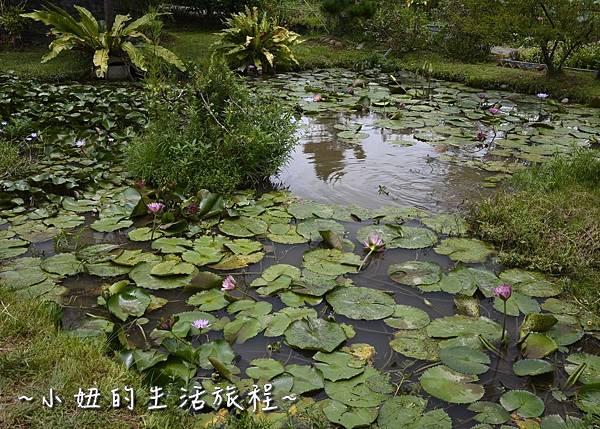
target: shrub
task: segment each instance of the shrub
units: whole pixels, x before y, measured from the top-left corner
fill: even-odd
[[[493,19],[497,11],[497,6],[493,2],[477,0],[444,0],[441,5],[436,15],[444,24],[440,32],[436,36],[436,44],[441,52],[450,57],[468,62],[474,62],[486,60],[489,55],[494,38],[492,34],[494,24]]]
[[[318,0],[305,0],[301,1],[291,0],[261,0],[260,7],[270,16],[286,27],[300,32],[313,31],[327,31],[327,26],[326,20]]]
[[[244,12],[236,13],[226,20],[227,27],[219,33],[220,39],[215,45],[217,51],[223,54],[231,65],[241,71],[245,71],[251,65],[264,72],[272,72],[278,67],[285,67],[298,63],[290,48],[301,42],[298,34],[278,25],[276,20],[268,18],[266,12],[260,13],[256,7],[250,8],[246,7]]]
[[[32,121],[25,119],[12,119],[9,121],[4,121],[0,122],[0,179],[19,176],[20,177],[26,176],[31,165],[31,153],[29,153],[25,138],[30,134],[32,127]]]
[[[107,73],[110,56],[120,56],[123,60],[127,60],[143,71],[147,71],[147,63],[150,58],[159,58],[177,67],[181,70],[185,69],[182,62],[170,51],[154,42],[144,33],[145,28],[156,29],[160,14],[153,12],[149,13],[126,25],[131,19],[129,15],[117,15],[111,30],[106,29],[103,22],[99,23],[93,16],[89,10],[79,6],[74,6],[79,14],[79,21],[72,17],[64,9],[48,4],[48,9],[21,15],[53,27],[51,33],[55,38],[50,45],[50,52],[41,59],[43,63],[55,58],[63,51],[78,48],[82,48],[93,52],[93,64],[97,77],[104,77]]]
[[[322,4],[322,9],[328,19],[330,28],[337,33],[350,33],[359,29],[362,23],[375,15],[377,8],[377,4],[372,0],[324,0]]]
[[[153,104],[151,120],[145,132],[133,142],[128,152],[130,170],[135,176],[160,186],[174,186],[182,192],[194,192],[200,189],[226,193],[241,187],[255,184],[276,173],[286,161],[295,142],[295,129],[290,112],[285,109],[280,102],[263,95],[257,95],[250,92],[246,85],[233,75],[223,60],[213,59],[207,73],[197,71],[192,81],[186,89],[182,99],[176,103],[169,103],[160,98]]]
[[[573,53],[571,57],[564,64],[569,67],[582,68],[596,70],[600,70],[600,43],[592,43],[584,46],[580,49]],[[517,52],[516,59],[524,61],[539,63],[545,61],[544,60],[540,47],[528,47],[526,48],[520,48]],[[559,44],[557,50],[561,53],[564,49],[564,44]]]
[[[7,0],[0,0],[0,44],[3,44],[3,38],[12,45],[13,48],[16,48],[22,33],[26,26],[26,19],[20,15],[25,12],[24,7],[24,2],[11,6]]]
[[[395,2],[384,1],[380,6],[373,17],[365,25],[366,34],[379,43],[390,46],[396,53],[404,53],[425,48],[428,44],[431,34],[426,25],[428,21],[427,15],[422,11],[406,7],[402,4]]]

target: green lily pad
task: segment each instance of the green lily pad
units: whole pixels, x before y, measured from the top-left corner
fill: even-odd
[[[160,230],[155,230],[153,235],[152,228],[148,227],[137,228],[132,230],[128,233],[128,237],[131,241],[140,242],[149,241],[160,237],[165,234]]]
[[[316,361],[315,367],[322,373],[324,378],[331,381],[343,380],[352,378],[364,372],[365,366],[365,361],[353,355],[343,352],[326,353],[318,352],[312,357]]]
[[[237,255],[249,255],[255,252],[262,250],[263,246],[259,241],[247,239],[238,239],[230,241],[224,243],[224,246],[228,248],[232,252]]]
[[[549,373],[554,371],[554,367],[552,363],[539,359],[525,359],[517,361],[513,365],[513,372],[518,376],[532,376]]]
[[[124,322],[129,316],[138,317],[143,316],[151,301],[152,300],[150,295],[141,289],[133,287],[128,287],[109,297],[106,304],[109,311],[118,318]]]
[[[531,297],[550,297],[558,295],[562,292],[560,286],[547,280],[545,276],[541,273],[517,269],[509,269],[500,273],[500,278],[505,282],[513,285],[514,290]]]
[[[326,352],[331,352],[347,339],[345,332],[339,324],[321,319],[309,318],[300,320],[293,322],[284,333],[286,342],[288,345],[304,350],[314,350]]]
[[[261,322],[256,318],[245,315],[240,315],[234,320],[226,324],[223,331],[226,340],[231,343],[241,344],[254,337],[260,333],[263,329]]]
[[[437,283],[441,278],[441,267],[436,263],[424,261],[408,261],[403,263],[390,265],[388,269],[388,274],[392,280],[398,283],[411,286],[431,285]]]
[[[289,365],[285,367],[285,372],[293,376],[294,380],[292,391],[297,394],[302,394],[319,390],[324,388],[323,376],[314,367],[307,365]]]
[[[545,407],[543,401],[535,395],[527,391],[521,390],[512,390],[503,394],[500,398],[501,405],[509,412],[515,413],[524,418],[531,418],[540,416],[544,411]]]
[[[440,290],[453,294],[459,294],[472,296],[478,288],[486,297],[494,296],[493,289],[501,283],[494,273],[486,270],[469,267],[458,267],[443,276],[439,283],[432,285],[426,289],[431,291]]]
[[[377,423],[380,429],[388,429],[405,428],[419,420],[427,405],[428,400],[412,395],[401,395],[388,399],[381,407],[377,421]]]
[[[295,218],[299,220],[307,219],[313,217],[325,219],[331,218],[334,214],[334,210],[330,207],[325,205],[309,201],[303,201],[301,202],[295,202],[289,205],[287,211]]]
[[[482,398],[485,392],[483,386],[474,383],[478,381],[478,377],[473,375],[467,375],[456,372],[442,364],[425,371],[420,379],[420,384],[426,392],[435,397],[451,403],[464,404],[475,402]]]
[[[430,316],[424,311],[415,307],[404,305],[396,305],[394,308],[394,312],[389,319],[388,317],[383,321],[389,326],[397,329],[406,330],[422,329],[430,323]]]
[[[196,270],[195,266],[191,264],[183,262],[177,259],[173,259],[158,263],[152,267],[150,274],[154,276],[164,277],[178,275],[190,275],[197,271]]]
[[[594,384],[588,384],[582,387],[578,390],[576,400],[575,402],[578,408],[588,414],[597,416],[600,415],[600,386],[599,382]]]
[[[180,254],[188,250],[193,246],[193,243],[189,240],[183,238],[173,237],[164,237],[156,239],[152,243],[152,249],[160,251],[165,254]]]
[[[509,413],[500,405],[493,402],[481,401],[471,404],[467,409],[478,414],[472,418],[476,421],[485,424],[499,425],[508,422],[511,418]]]
[[[424,224],[434,231],[441,234],[458,236],[465,235],[468,229],[468,224],[463,217],[453,214],[439,214],[434,216],[428,217],[423,219],[422,222]]]
[[[296,225],[274,223],[269,225],[269,233],[267,234],[267,238],[272,241],[276,243],[287,244],[297,244],[304,243],[308,242],[308,239],[299,234],[298,234]]]
[[[79,273],[83,272],[84,267],[82,262],[78,260],[74,254],[70,253],[62,253],[50,257],[43,260],[40,267],[47,272],[60,275],[61,276],[73,276]]]
[[[235,237],[253,237],[259,235],[266,234],[268,230],[268,224],[259,219],[248,217],[241,217],[237,219],[229,219],[222,221],[219,225],[219,230],[228,235]]]
[[[395,312],[395,302],[393,298],[383,292],[374,289],[359,287],[347,287],[345,288],[339,288],[327,294],[326,298],[328,302],[332,307],[335,313],[341,314],[352,319],[363,320],[378,320],[389,316]]]
[[[329,219],[308,219],[301,222],[297,225],[297,233],[304,237],[306,239],[313,241],[319,240],[321,237],[319,231],[332,231],[337,234],[342,235],[344,234],[344,226],[336,221]]]
[[[361,228],[357,232],[357,239],[362,242],[367,239],[370,235],[375,234],[379,235],[385,242],[386,248],[391,249],[397,248],[412,249],[417,249],[426,248],[434,245],[438,240],[437,235],[432,231],[426,228],[411,227],[405,226],[384,224],[386,225],[373,225]]]
[[[330,398],[349,406],[363,408],[376,407],[382,404],[395,389],[386,377],[373,367],[368,366],[362,374],[347,380],[333,381],[325,380],[325,391]]]
[[[533,313],[539,313],[540,309],[538,302],[532,298],[529,297],[518,292],[513,292],[510,297],[506,302],[506,314],[512,316],[517,316],[521,313],[525,314],[525,315]],[[504,313],[505,301],[498,297],[494,299],[494,308],[501,313]]]
[[[434,248],[434,251],[439,254],[446,255],[453,260],[468,263],[479,263],[484,262],[487,258],[495,253],[494,247],[477,239],[453,238],[449,238],[442,241],[439,245]]]
[[[66,215],[61,215],[51,218],[45,219],[43,220],[44,224],[57,227],[63,229],[71,229],[81,225],[84,223],[85,219],[83,216],[64,214]]]
[[[262,295],[267,295],[284,290],[289,289],[293,280],[299,279],[301,274],[299,269],[293,266],[285,264],[277,264],[269,267],[262,273],[260,278],[255,279],[251,284],[251,287],[259,288],[258,293]]]
[[[558,346],[554,340],[543,333],[531,332],[523,342],[522,347],[523,355],[530,359],[540,359],[549,355],[558,349]]]
[[[370,408],[360,407],[350,407],[338,401],[332,400],[324,400],[323,412],[329,421],[337,425],[339,425],[347,429],[352,429],[358,427],[365,427],[374,422],[378,414],[378,409],[374,407]]]
[[[490,358],[486,353],[469,347],[459,346],[461,347],[451,347],[440,349],[440,360],[449,368],[464,374],[475,375],[483,374],[489,370]]]
[[[439,346],[437,341],[429,337],[424,329],[420,330],[404,330],[398,331],[390,342],[390,347],[395,351],[409,358],[432,361],[436,361],[439,360]]]
[[[161,257],[152,253],[144,252],[140,248],[135,250],[124,250],[117,255],[111,257],[111,261],[116,264],[128,267],[133,267],[138,264],[144,262],[159,262],[161,259]]]
[[[257,252],[247,255],[240,255],[233,254],[225,257],[215,264],[209,265],[209,267],[214,269],[221,270],[231,270],[243,268],[247,267],[249,265],[259,262],[265,256],[265,252]]]
[[[138,287],[149,289],[173,289],[189,285],[196,273],[180,276],[159,277],[151,274],[152,269],[159,263],[157,262],[143,262],[132,269],[129,273],[130,279],[135,282]]]
[[[267,381],[284,372],[284,368],[281,363],[273,359],[261,359],[263,358],[250,361],[250,367],[246,369],[246,373],[248,376],[257,380]]]
[[[471,317],[458,315],[434,319],[426,328],[427,333],[430,337],[437,338],[450,338],[462,336],[465,337],[482,335],[481,336],[490,341],[495,341],[500,339],[502,335],[502,327],[497,323],[484,317]]]
[[[121,229],[130,227],[134,223],[131,220],[123,219],[120,217],[105,217],[107,218],[100,219],[93,222],[90,226],[93,230],[100,232],[112,232]]]
[[[362,261],[360,256],[350,253],[343,252],[336,249],[317,249],[304,253],[303,258],[305,267],[309,270],[315,273],[330,276],[336,276],[356,272]]]
[[[225,294],[220,290],[214,289],[204,291],[193,295],[187,300],[187,304],[197,306],[199,310],[204,311],[215,311],[224,308],[229,305],[229,301],[225,299]]]

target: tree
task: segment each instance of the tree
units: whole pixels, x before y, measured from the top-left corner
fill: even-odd
[[[507,0],[504,5],[500,28],[506,32],[524,38],[529,38],[539,47],[549,75],[561,75],[565,62],[586,44],[600,41],[600,2],[596,0]]]

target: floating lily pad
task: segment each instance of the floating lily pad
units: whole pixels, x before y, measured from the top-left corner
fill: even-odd
[[[422,329],[430,323],[430,316],[424,311],[415,307],[404,305],[396,305],[394,308],[394,312],[391,316],[383,321],[389,326],[398,329],[405,330]]]
[[[580,365],[585,364],[585,366],[579,378],[579,381],[584,384],[591,384],[600,383],[600,356],[588,353],[574,353],[567,357],[567,363],[565,366],[565,370],[570,376],[577,370]]]
[[[260,333],[263,329],[261,322],[256,318],[245,315],[240,315],[234,320],[226,324],[223,331],[225,339],[231,343],[241,344],[254,337]]]
[[[479,380],[475,375],[467,375],[456,372],[442,364],[425,371],[420,379],[421,385],[425,391],[435,397],[451,403],[464,404],[476,402],[483,396],[485,392],[483,386],[474,383]]]
[[[357,231],[357,238],[360,242],[366,240],[370,235],[375,234],[379,235],[385,242],[386,248],[391,249],[397,248],[414,249],[426,248],[432,246],[438,241],[437,236],[434,232],[426,228],[411,227],[398,225],[385,224],[383,225],[373,225],[361,228]]]
[[[463,337],[476,336],[480,335],[490,341],[495,341],[500,339],[502,335],[502,327],[497,323],[484,317],[471,317],[459,315],[454,315],[435,319],[426,327],[427,333],[430,337],[437,338],[449,338],[463,336]]]
[[[540,309],[539,305],[536,300],[518,292],[513,292],[510,297],[506,302],[506,314],[512,316],[517,316],[521,313],[526,315],[533,313],[539,313]],[[502,299],[497,297],[494,301],[494,308],[501,313],[504,313],[504,307],[505,303]]]
[[[450,235],[455,235],[459,236],[467,233],[468,225],[464,218],[458,215],[452,214],[439,214],[434,216],[425,218],[421,222],[436,232],[441,234]]]
[[[507,423],[510,419],[510,414],[500,405],[494,402],[480,401],[472,404],[467,409],[478,414],[474,418],[475,421],[485,424],[497,425]]]
[[[297,244],[304,243],[308,242],[308,239],[299,234],[298,234],[296,225],[274,223],[269,225],[269,233],[267,234],[267,238],[272,241],[276,243],[287,244]]]
[[[109,311],[118,318],[124,322],[130,316],[139,317],[143,316],[151,301],[151,296],[140,288],[128,287],[109,297],[106,304]]]
[[[269,267],[263,272],[260,278],[256,279],[251,283],[251,287],[259,288],[258,293],[262,295],[268,295],[282,290],[289,289],[292,283],[292,281],[300,278],[300,270],[293,266],[285,264],[277,264]]]
[[[395,302],[393,298],[383,292],[374,289],[359,287],[348,287],[337,289],[327,295],[326,299],[336,313],[341,314],[352,319],[365,320],[378,320],[389,316],[394,313],[395,307]]]
[[[130,227],[134,223],[131,220],[123,219],[120,217],[108,217],[106,218],[100,219],[93,222],[90,226],[93,230],[100,232],[112,232],[121,229]]]
[[[293,322],[284,333],[287,344],[292,347],[296,347],[303,350],[316,350],[326,352],[331,352],[347,339],[346,335],[340,324],[320,319],[309,318],[300,320]]]
[[[160,251],[165,254],[180,254],[188,250],[193,246],[193,243],[189,240],[183,238],[173,237],[162,237],[152,242],[152,249]]]
[[[263,358],[250,361],[250,367],[246,369],[246,374],[254,379],[259,380],[267,381],[284,372],[284,368],[281,363],[273,359],[261,359]]]
[[[62,253],[50,257],[43,260],[41,264],[41,268],[50,273],[57,274],[64,277],[67,276],[73,276],[79,273],[83,272],[84,267],[82,262],[78,260],[74,254],[70,253]]]
[[[393,392],[394,388],[386,377],[373,367],[368,366],[362,374],[347,380],[333,381],[325,380],[325,391],[329,397],[342,403],[349,406],[364,408],[380,406],[387,398],[389,394]]]
[[[131,230],[128,234],[129,239],[136,242],[140,242],[149,241],[161,237],[164,233],[159,230],[155,230],[153,234],[152,228],[148,227],[142,227]]]
[[[222,221],[219,225],[220,231],[228,235],[235,237],[253,237],[267,233],[268,228],[268,224],[259,219],[248,217],[241,217],[237,219],[229,219]]]
[[[324,378],[331,381],[335,381],[353,378],[365,371],[365,361],[357,357],[347,353],[341,352],[326,353],[318,352],[312,357],[317,362],[313,365],[322,373]]]
[[[535,395],[527,391],[521,390],[512,390],[503,394],[500,398],[500,403],[507,411],[515,413],[524,418],[539,417],[544,411],[545,407],[543,401]]]
[[[518,376],[532,376],[549,373],[554,371],[554,366],[549,362],[539,359],[525,359],[517,361],[513,365],[513,372]]]
[[[200,292],[192,296],[187,300],[187,304],[197,306],[199,310],[204,311],[212,311],[219,310],[226,307],[229,303],[229,301],[225,299],[225,294],[220,290],[215,289],[211,289],[211,290]]]
[[[183,275],[177,276],[161,277],[155,276],[151,274],[152,269],[159,264],[156,262],[145,262],[138,265],[129,272],[129,277],[135,282],[138,287],[149,289],[172,289],[182,287],[189,285],[195,274]]]
[[[392,280],[398,283],[411,286],[431,285],[438,282],[441,278],[441,267],[436,263],[424,261],[409,261],[404,263],[391,265],[388,269],[388,274]]]
[[[543,274],[535,272],[518,269],[509,269],[500,273],[500,277],[503,281],[513,285],[515,290],[523,294],[533,297],[551,297],[560,294],[562,291],[558,285],[547,280]]]
[[[369,425],[377,418],[378,410],[376,407],[369,408],[361,407],[350,407],[338,401],[330,400],[326,400],[323,408],[323,412],[329,421],[337,425],[339,425],[347,429],[352,429],[358,427],[364,427]]]
[[[440,360],[449,368],[464,374],[477,375],[485,373],[489,370],[490,358],[486,353],[469,347],[461,346],[457,347],[451,347],[440,349]]]
[[[196,268],[191,264],[181,261],[177,259],[171,259],[173,260],[168,260],[158,263],[152,267],[150,274],[154,276],[165,277],[169,276],[182,275],[188,275],[192,274],[196,272]]]
[[[558,349],[558,346],[553,339],[542,333],[532,332],[527,335],[527,338],[523,341],[522,346],[523,354],[530,359],[539,359],[549,355]]]
[[[390,347],[395,351],[407,357],[421,360],[436,361],[439,359],[439,349],[438,342],[428,336],[424,329],[419,330],[404,330],[398,331],[390,342]]]
[[[360,256],[350,253],[343,252],[336,249],[317,249],[304,253],[303,258],[305,267],[309,270],[315,273],[330,276],[336,276],[356,272],[362,261]]]
[[[442,241],[438,246],[434,248],[435,252],[439,254],[446,255],[453,260],[468,263],[477,263],[484,262],[487,258],[495,253],[494,247],[477,239],[453,238],[449,238]]]
[[[287,211],[295,218],[299,220],[307,219],[313,217],[325,219],[331,218],[334,212],[332,208],[328,206],[321,204],[309,201],[304,201],[300,202],[291,203],[287,209]]]
[[[302,394],[322,389],[324,386],[323,376],[314,368],[308,365],[289,365],[285,367],[286,373],[291,374],[294,378],[292,392],[299,394]]]

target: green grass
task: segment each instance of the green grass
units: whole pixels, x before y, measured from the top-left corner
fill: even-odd
[[[600,273],[600,158],[595,150],[582,150],[569,157],[558,157],[544,165],[532,168],[516,175],[512,181],[513,188],[502,191],[492,197],[475,203],[471,211],[470,220],[474,230],[479,237],[495,244],[500,251],[501,262],[508,266],[514,266],[543,271],[563,278],[571,294],[580,304],[595,311],[600,310],[600,294],[597,288],[597,280]]]
[[[18,75],[27,78],[37,78],[50,81],[60,81],[87,78],[89,71],[89,66],[83,55],[79,52],[64,52],[58,58],[43,64],[40,62],[43,55],[47,52],[47,48],[43,47],[35,47],[17,51],[4,51],[0,50],[0,73],[13,71]]]

